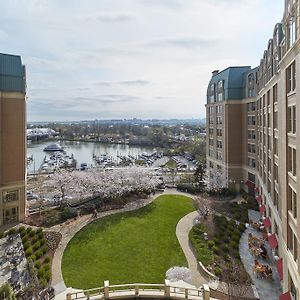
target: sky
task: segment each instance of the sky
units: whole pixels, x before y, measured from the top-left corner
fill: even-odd
[[[221,70],[229,66],[257,66],[272,35],[275,24],[282,20],[284,0],[79,0],[0,0],[0,52],[21,55],[26,68],[27,78],[27,121],[61,121],[124,118],[159,119],[180,118],[205,118],[206,89],[213,70]]]

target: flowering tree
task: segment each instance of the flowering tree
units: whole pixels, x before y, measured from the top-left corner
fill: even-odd
[[[166,274],[166,278],[171,281],[177,281],[182,280],[186,282],[191,282],[192,278],[192,275],[191,270],[185,267],[182,267],[176,266],[167,270]]]
[[[63,201],[69,196],[76,199],[80,199],[100,197],[110,199],[127,196],[133,193],[150,193],[155,190],[156,186],[161,182],[158,177],[150,168],[136,167],[130,167],[126,168],[109,170],[97,168],[85,171],[71,171],[64,169],[60,169],[50,176],[44,178],[42,183],[41,183],[45,193],[57,193]]]
[[[223,168],[221,169],[216,169],[218,170],[212,169],[214,170],[210,169],[207,173],[207,188],[210,190],[216,191],[220,191],[222,189],[227,187],[227,180],[226,175],[223,169]]]

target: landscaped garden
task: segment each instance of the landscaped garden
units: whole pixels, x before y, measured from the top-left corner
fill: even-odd
[[[176,225],[181,218],[195,209],[191,198],[178,195],[164,195],[159,197],[152,203],[143,208],[132,212],[122,213],[94,221],[79,231],[69,243],[64,253],[62,261],[62,273],[67,286],[86,289],[102,285],[104,280],[109,280],[111,284],[142,282],[147,283],[163,283],[166,271],[172,266],[186,266],[187,262],[176,236]]]

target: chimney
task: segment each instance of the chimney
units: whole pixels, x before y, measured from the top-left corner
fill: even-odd
[[[212,72],[212,76],[214,76],[218,74],[219,72],[219,70],[215,70]]]

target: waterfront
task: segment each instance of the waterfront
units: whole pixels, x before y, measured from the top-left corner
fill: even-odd
[[[113,144],[99,143],[89,142],[67,141],[57,141],[57,143],[61,145],[69,156],[73,154],[77,162],[77,166],[80,166],[81,163],[87,163],[88,167],[96,165],[93,159],[93,154],[98,156],[102,154],[107,154],[111,156],[116,159],[118,155],[122,156],[126,156],[130,155],[136,157],[143,152],[152,152],[156,150],[155,148],[151,147],[143,147],[124,144]],[[42,163],[46,155],[47,157],[51,156],[42,150],[49,144],[54,142],[44,141],[46,142],[32,143],[27,143],[27,156],[32,156],[33,160],[28,166],[28,173],[30,174],[38,170]]]

